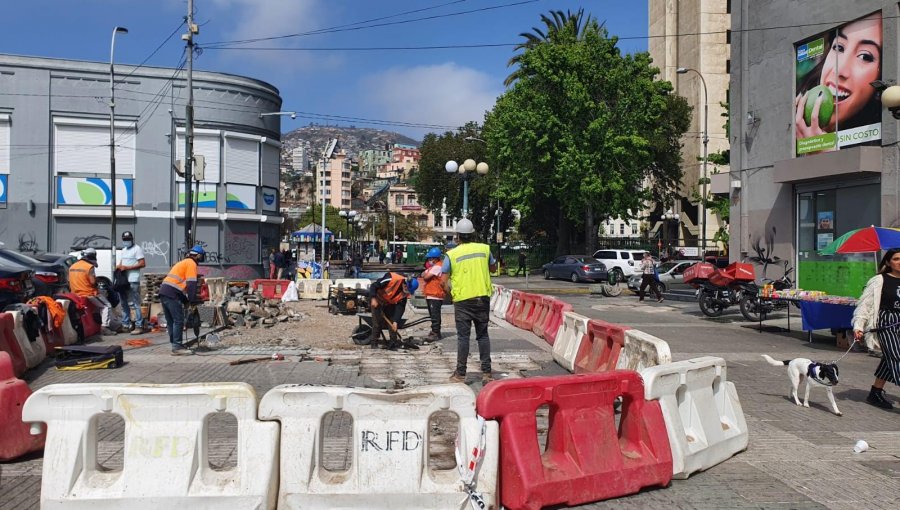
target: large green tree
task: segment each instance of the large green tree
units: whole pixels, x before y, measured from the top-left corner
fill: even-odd
[[[595,19],[588,17],[581,26],[571,22],[571,29],[556,30],[548,40],[523,47],[513,86],[501,96],[485,120],[484,135],[494,167],[501,176],[496,194],[523,214],[522,228],[546,232],[557,241],[557,252],[571,250],[573,234],[578,230],[585,232],[585,248],[591,252],[596,246],[596,221],[611,217],[633,218],[651,202],[671,203],[681,180],[680,138],[688,126],[690,108],[684,100],[670,95],[671,84],[654,79],[658,72],[647,53],[623,55],[616,42]]]

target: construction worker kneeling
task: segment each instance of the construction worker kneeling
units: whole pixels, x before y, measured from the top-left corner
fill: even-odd
[[[385,348],[392,350],[396,350],[402,345],[398,331],[406,306],[409,295],[415,291],[418,285],[417,281],[413,279],[408,282],[404,276],[398,273],[388,272],[371,284],[369,291],[373,323],[370,346],[377,349],[381,340],[382,330],[387,326],[390,340]]]

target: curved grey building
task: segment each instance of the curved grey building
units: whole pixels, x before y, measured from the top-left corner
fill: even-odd
[[[0,240],[13,249],[63,252],[82,246],[108,247],[111,227],[109,91],[109,64],[0,54]],[[196,239],[207,246],[209,273],[225,272],[239,278],[261,273],[262,254],[279,244],[280,217],[278,199],[280,150],[280,117],[259,115],[280,110],[282,102],[276,87],[258,80],[224,73],[193,72],[195,107],[195,155],[205,156],[205,176],[200,185]],[[175,161],[183,158],[186,92],[184,69],[140,67],[116,64],[116,190],[117,234],[130,229],[145,252],[148,271],[166,270],[184,250],[184,182],[174,171]]]

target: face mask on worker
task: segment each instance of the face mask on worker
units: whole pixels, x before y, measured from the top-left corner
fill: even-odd
[[[129,248],[133,246],[133,241],[129,240],[125,240],[123,243],[126,248]]]

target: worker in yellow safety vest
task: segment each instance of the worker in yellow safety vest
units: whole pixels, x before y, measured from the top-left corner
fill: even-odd
[[[185,258],[174,265],[170,270],[160,286],[159,295],[162,304],[167,325],[167,329],[172,349],[172,355],[190,355],[194,352],[184,346],[182,337],[185,323],[185,304],[197,302],[198,294],[198,263],[205,260],[205,252],[201,245],[197,244],[189,252]]]
[[[454,305],[455,320],[458,338],[456,370],[450,378],[451,382],[465,382],[471,329],[474,325],[479,352],[483,383],[493,381],[488,330],[490,307],[490,299],[492,292],[490,273],[496,270],[496,262],[491,253],[488,245],[474,241],[475,230],[471,221],[464,218],[457,223],[456,229],[458,245],[446,253],[441,266],[442,273],[450,275],[445,281],[446,289],[451,295]]]

